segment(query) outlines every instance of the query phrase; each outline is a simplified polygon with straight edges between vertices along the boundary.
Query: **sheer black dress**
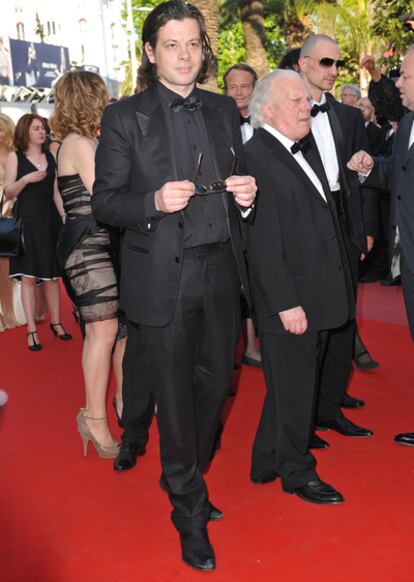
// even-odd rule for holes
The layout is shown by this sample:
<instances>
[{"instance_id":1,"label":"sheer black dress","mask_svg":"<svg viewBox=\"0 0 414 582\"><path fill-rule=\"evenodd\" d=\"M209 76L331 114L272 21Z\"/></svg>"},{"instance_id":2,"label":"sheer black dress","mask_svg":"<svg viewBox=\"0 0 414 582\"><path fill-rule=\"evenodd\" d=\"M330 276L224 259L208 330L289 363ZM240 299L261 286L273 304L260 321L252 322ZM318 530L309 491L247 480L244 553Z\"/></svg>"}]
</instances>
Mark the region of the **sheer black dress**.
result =
<instances>
[{"instance_id":1,"label":"sheer black dress","mask_svg":"<svg viewBox=\"0 0 414 582\"><path fill-rule=\"evenodd\" d=\"M118 292L117 281L114 265L113 247L110 235L107 229L97 224L92 215L90 195L78 174L58 177L58 184L66 214L66 222L60 234L58 246L58 256L63 269L63 280L68 294L79 310L81 318L85 323L105 320L118 317Z\"/></svg>"}]
</instances>

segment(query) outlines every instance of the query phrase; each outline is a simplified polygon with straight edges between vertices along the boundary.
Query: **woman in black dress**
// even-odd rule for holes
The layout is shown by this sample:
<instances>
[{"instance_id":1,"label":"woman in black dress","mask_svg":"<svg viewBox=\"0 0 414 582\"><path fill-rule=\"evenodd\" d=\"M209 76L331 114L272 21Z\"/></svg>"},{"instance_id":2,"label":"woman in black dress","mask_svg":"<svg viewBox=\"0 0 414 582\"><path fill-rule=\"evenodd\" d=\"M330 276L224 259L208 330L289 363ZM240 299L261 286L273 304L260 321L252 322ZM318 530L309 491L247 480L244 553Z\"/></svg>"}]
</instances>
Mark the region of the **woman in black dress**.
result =
<instances>
[{"instance_id":1,"label":"woman in black dress","mask_svg":"<svg viewBox=\"0 0 414 582\"><path fill-rule=\"evenodd\" d=\"M66 220L58 245L58 254L63 270L63 279L69 295L79 311L81 320L85 325L85 337L82 360L86 394L86 404L77 415L78 429L83 442L85 457L90 440L101 458L115 458L119 452L117 444L112 438L107 421L106 398L112 354L117 385L117 396L115 402L122 407L122 359L125 346L125 333L118 331L118 289L114 263L116 259L116 246L107 229L96 223L91 212L91 197L94 178L94 161L97 138L102 112L109 100L104 81L96 74L83 71L74 71L65 74L55 85L55 111L50 123L55 134L62 144L57 154L58 174L58 183L66 214Z\"/></svg>"},{"instance_id":2,"label":"woman in black dress","mask_svg":"<svg viewBox=\"0 0 414 582\"><path fill-rule=\"evenodd\" d=\"M60 270L56 250L58 233L64 216L63 205L55 185L56 179L56 167L54 157L47 151L46 140L46 128L44 118L34 114L25 114L19 120L16 127L14 138L16 150L8 156L5 170L4 191L6 198L17 198L13 212L23 219L24 255L10 259L10 277L20 281L23 307L27 321L28 348L32 351L38 351L42 348L38 337L35 318L36 308L35 294L36 284L44 283L46 298L51 318L50 328L56 337L65 340L72 339L60 322L60 297L59 284Z\"/></svg>"}]
</instances>

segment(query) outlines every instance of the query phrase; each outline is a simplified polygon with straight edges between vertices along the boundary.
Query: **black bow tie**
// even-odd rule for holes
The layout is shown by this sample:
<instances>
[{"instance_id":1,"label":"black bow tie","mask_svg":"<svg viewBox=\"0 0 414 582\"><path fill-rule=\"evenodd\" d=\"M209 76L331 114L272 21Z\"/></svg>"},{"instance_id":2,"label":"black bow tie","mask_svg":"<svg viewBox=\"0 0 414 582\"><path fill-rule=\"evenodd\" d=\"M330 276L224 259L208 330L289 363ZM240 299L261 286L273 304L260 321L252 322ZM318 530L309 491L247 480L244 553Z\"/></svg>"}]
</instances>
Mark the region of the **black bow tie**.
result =
<instances>
[{"instance_id":1,"label":"black bow tie","mask_svg":"<svg viewBox=\"0 0 414 582\"><path fill-rule=\"evenodd\" d=\"M300 141L294 143L290 148L293 155L294 155L300 151L302 151L302 154L306 152L309 146L309 142L307 138L308 136L303 137Z\"/></svg>"},{"instance_id":2,"label":"black bow tie","mask_svg":"<svg viewBox=\"0 0 414 582\"><path fill-rule=\"evenodd\" d=\"M243 125L245 123L249 123L250 125L250 121L251 117L250 116L246 117L244 117L240 115L240 125Z\"/></svg>"},{"instance_id":3,"label":"black bow tie","mask_svg":"<svg viewBox=\"0 0 414 582\"><path fill-rule=\"evenodd\" d=\"M323 112L327 112L330 108L330 106L328 102L323 103L322 105L314 104L311 111L311 116L314 117L320 112L325 113Z\"/></svg>"},{"instance_id":4,"label":"black bow tie","mask_svg":"<svg viewBox=\"0 0 414 582\"><path fill-rule=\"evenodd\" d=\"M199 110L202 106L202 102L194 95L186 98L176 97L170 104L171 109L176 113L178 113L184 109L193 112Z\"/></svg>"}]
</instances>

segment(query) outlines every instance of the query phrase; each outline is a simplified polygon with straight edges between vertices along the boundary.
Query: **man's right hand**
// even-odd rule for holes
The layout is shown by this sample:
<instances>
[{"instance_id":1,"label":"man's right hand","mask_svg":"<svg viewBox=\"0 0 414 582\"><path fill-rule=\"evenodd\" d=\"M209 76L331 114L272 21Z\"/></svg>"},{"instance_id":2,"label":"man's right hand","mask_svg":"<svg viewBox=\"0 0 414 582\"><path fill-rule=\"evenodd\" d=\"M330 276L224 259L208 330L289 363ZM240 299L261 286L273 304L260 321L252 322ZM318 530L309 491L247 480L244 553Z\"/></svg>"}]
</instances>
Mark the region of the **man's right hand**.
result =
<instances>
[{"instance_id":1,"label":"man's right hand","mask_svg":"<svg viewBox=\"0 0 414 582\"><path fill-rule=\"evenodd\" d=\"M289 332L296 335L301 335L305 333L307 329L308 325L306 314L301 306L298 306L293 308L279 313L279 316L282 322L284 329Z\"/></svg>"},{"instance_id":2,"label":"man's right hand","mask_svg":"<svg viewBox=\"0 0 414 582\"><path fill-rule=\"evenodd\" d=\"M360 150L354 154L347 164L348 169L352 170L352 171L363 174L371 171L374 165L374 161L372 157L368 153L363 150Z\"/></svg>"},{"instance_id":3,"label":"man's right hand","mask_svg":"<svg viewBox=\"0 0 414 582\"><path fill-rule=\"evenodd\" d=\"M186 179L185 181L174 181L165 183L160 189L155 192L155 206L157 211L161 211L167 213L173 213L182 210L187 206L190 199L195 193L195 185Z\"/></svg>"}]
</instances>

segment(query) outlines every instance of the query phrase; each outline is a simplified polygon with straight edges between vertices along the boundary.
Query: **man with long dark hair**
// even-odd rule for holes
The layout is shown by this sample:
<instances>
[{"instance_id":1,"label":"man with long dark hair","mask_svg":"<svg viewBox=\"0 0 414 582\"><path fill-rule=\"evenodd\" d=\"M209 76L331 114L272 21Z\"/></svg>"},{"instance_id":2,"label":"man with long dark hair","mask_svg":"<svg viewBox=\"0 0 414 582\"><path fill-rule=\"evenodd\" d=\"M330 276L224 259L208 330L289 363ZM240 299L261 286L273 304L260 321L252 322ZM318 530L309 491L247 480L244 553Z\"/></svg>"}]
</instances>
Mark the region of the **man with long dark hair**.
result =
<instances>
[{"instance_id":1,"label":"man with long dark hair","mask_svg":"<svg viewBox=\"0 0 414 582\"><path fill-rule=\"evenodd\" d=\"M121 305L128 317L128 337L124 369L133 361L142 362L142 377L124 384L123 447L136 450L145 444L130 428L129 420L138 418L148 404L148 394L137 386L141 380L156 397L162 468L161 487L166 490L173 506L172 520L180 535L183 560L199 570L212 570L215 566L214 552L208 538L206 526L209 519L220 519L224 515L210 503L202 473L208 466L221 413L229 388L240 324L240 288L247 290L246 274L240 234L240 220L251 215L257 185L252 177L244 176L244 163L238 111L232 99L195 88L206 79L212 55L202 14L190 4L175 0L160 4L148 15L142 30L143 58L138 81L146 89L129 99L111 106L104 113L96 162L96 179L92 201L95 216L99 221L124 229L121 257Z\"/></svg>"}]
</instances>

